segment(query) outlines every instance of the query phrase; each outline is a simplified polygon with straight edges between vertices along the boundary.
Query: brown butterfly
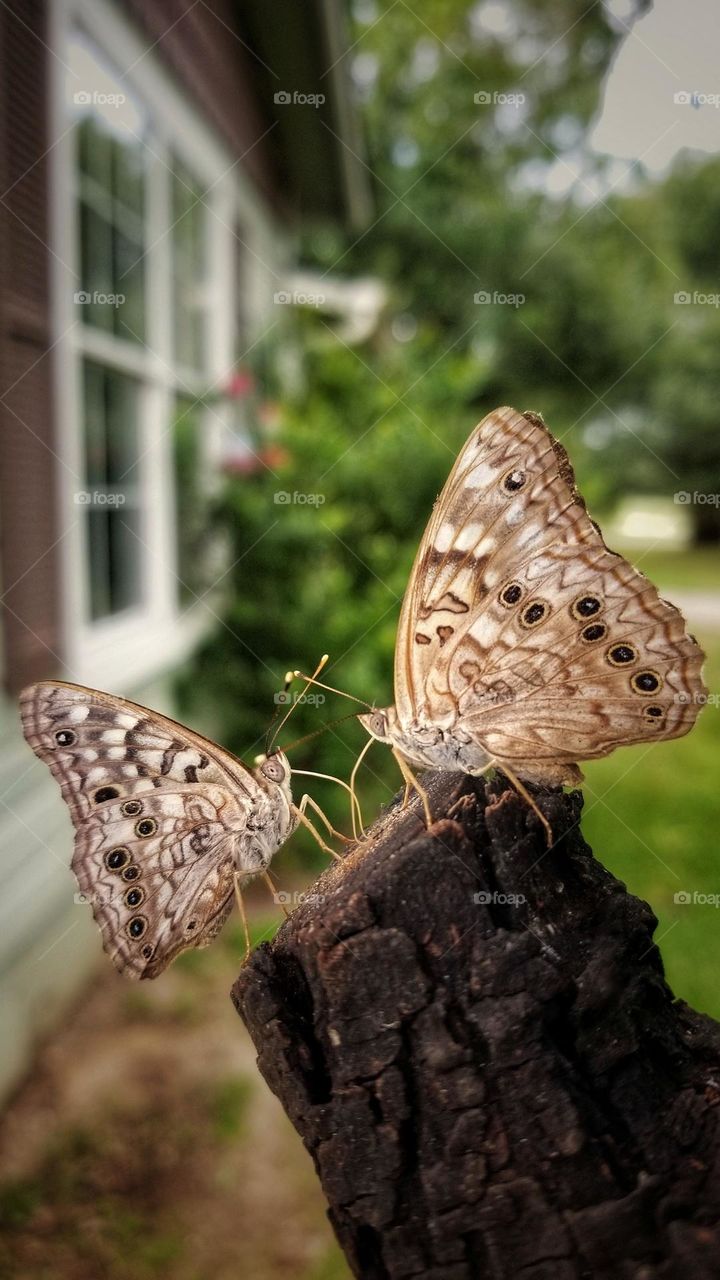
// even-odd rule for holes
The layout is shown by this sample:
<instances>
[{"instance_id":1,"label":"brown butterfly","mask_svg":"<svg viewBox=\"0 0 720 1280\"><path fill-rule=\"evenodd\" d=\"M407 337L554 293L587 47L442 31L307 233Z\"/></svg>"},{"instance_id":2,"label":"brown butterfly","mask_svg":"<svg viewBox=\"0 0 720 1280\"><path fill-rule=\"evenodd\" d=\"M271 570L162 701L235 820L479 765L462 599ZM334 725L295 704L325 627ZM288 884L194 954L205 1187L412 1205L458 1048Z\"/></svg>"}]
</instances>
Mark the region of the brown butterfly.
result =
<instances>
[{"instance_id":1,"label":"brown butterfly","mask_svg":"<svg viewBox=\"0 0 720 1280\"><path fill-rule=\"evenodd\" d=\"M617 746L675 738L688 732L695 722L705 689L700 673L704 655L675 607L662 599L650 581L605 545L598 527L588 516L566 453L537 415L503 407L488 415L471 433L436 504L418 551L403 603L395 650L395 705L359 716L371 736L392 746L407 777L407 765L479 774L496 765L510 777L544 785L573 784L582 778L577 762L608 756Z\"/></svg>"},{"instance_id":2,"label":"brown butterfly","mask_svg":"<svg viewBox=\"0 0 720 1280\"><path fill-rule=\"evenodd\" d=\"M48 765L59 784L76 830L72 867L82 894L91 904L106 949L118 969L131 978L155 978L185 948L206 946L218 933L230 913L241 881L266 872L273 855L302 821L327 851L331 853L303 812L308 803L320 812L308 795L295 807L291 797L289 760L277 750L252 770L219 746L158 713L112 695L72 684L46 681L29 687L20 696L23 731L32 749Z\"/></svg>"}]
</instances>

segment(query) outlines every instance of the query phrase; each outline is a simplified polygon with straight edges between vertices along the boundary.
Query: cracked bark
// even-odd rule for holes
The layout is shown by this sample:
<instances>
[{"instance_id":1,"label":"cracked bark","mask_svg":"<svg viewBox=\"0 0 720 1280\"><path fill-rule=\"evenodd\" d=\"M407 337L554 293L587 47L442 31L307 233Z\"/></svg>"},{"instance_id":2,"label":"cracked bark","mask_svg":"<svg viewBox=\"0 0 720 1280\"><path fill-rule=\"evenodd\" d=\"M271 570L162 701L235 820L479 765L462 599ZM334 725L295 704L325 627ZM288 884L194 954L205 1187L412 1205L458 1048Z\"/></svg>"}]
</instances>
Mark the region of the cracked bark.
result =
<instances>
[{"instance_id":1,"label":"cracked bark","mask_svg":"<svg viewBox=\"0 0 720 1280\"><path fill-rule=\"evenodd\" d=\"M537 820L506 782L436 774L426 777L437 822L426 832L416 804L403 813L396 799L362 845L328 869L271 943L257 949L235 983L232 997L257 1046L259 1067L309 1149L330 1206L329 1215L353 1273L368 1280L496 1278L682 1280L720 1276L720 1025L672 997L652 936L656 918L596 861L580 833L581 795L536 792L557 839L549 852Z\"/></svg>"}]
</instances>

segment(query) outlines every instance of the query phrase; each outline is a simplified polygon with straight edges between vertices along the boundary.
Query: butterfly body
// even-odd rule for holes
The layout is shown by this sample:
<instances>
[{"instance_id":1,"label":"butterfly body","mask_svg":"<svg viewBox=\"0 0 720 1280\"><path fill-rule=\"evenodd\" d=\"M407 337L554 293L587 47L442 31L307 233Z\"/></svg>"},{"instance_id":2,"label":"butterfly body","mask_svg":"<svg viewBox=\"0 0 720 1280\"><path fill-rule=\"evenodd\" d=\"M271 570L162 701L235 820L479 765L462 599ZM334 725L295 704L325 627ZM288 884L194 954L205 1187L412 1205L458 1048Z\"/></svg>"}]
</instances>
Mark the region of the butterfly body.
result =
<instances>
[{"instance_id":1,"label":"butterfly body","mask_svg":"<svg viewBox=\"0 0 720 1280\"><path fill-rule=\"evenodd\" d=\"M206 945L217 935L233 906L236 883L265 870L274 854L294 830L299 818L291 800L289 762L278 752L253 771L223 749L161 715L111 695L69 684L46 682L26 688L20 699L24 733L32 749L50 768L60 786L76 830L72 867L83 899L89 901L102 934L103 944L118 968L132 978L156 977L186 947Z\"/></svg>"},{"instance_id":2,"label":"butterfly body","mask_svg":"<svg viewBox=\"0 0 720 1280\"><path fill-rule=\"evenodd\" d=\"M492 757L458 727L445 729L416 720L405 727L401 726L394 706L357 717L371 735L397 749L408 762L422 768L464 772L470 774L479 774L485 771L492 762Z\"/></svg>"},{"instance_id":3,"label":"butterfly body","mask_svg":"<svg viewBox=\"0 0 720 1280\"><path fill-rule=\"evenodd\" d=\"M370 734L392 745L410 764L479 774L493 764L541 786L579 782L578 762L606 756L618 746L680 736L691 729L703 701L702 650L686 631L681 612L660 597L650 581L606 546L577 489L567 454L537 415L503 408L488 415L470 435L439 498L421 542L403 603L395 652L395 707L359 717Z\"/></svg>"}]
</instances>

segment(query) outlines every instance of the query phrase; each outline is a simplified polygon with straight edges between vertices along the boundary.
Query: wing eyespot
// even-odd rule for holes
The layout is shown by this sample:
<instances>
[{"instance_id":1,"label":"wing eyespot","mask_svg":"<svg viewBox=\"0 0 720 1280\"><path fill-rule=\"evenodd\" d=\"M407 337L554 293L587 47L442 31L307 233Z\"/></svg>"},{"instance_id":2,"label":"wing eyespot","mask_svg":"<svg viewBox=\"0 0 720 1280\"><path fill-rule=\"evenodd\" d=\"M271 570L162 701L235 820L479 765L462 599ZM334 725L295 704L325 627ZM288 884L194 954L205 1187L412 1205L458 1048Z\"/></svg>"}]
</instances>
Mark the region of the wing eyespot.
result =
<instances>
[{"instance_id":1,"label":"wing eyespot","mask_svg":"<svg viewBox=\"0 0 720 1280\"><path fill-rule=\"evenodd\" d=\"M525 472L519 469L511 469L503 478L501 482L501 486L504 491L509 494L513 494L523 488L527 480L527 476Z\"/></svg>"},{"instance_id":2,"label":"wing eyespot","mask_svg":"<svg viewBox=\"0 0 720 1280\"><path fill-rule=\"evenodd\" d=\"M115 787L109 786L98 788L94 795L94 801L99 804L117 798L120 793Z\"/></svg>"},{"instance_id":3,"label":"wing eyespot","mask_svg":"<svg viewBox=\"0 0 720 1280\"><path fill-rule=\"evenodd\" d=\"M133 864L125 867L121 874L122 879L126 882L130 882L136 880L139 876L140 872L137 866Z\"/></svg>"},{"instance_id":4,"label":"wing eyespot","mask_svg":"<svg viewBox=\"0 0 720 1280\"><path fill-rule=\"evenodd\" d=\"M143 838L153 835L157 830L158 825L156 819L147 817L142 819L136 824L134 829L137 836Z\"/></svg>"},{"instance_id":5,"label":"wing eyespot","mask_svg":"<svg viewBox=\"0 0 720 1280\"><path fill-rule=\"evenodd\" d=\"M665 714L664 709L660 706L654 704L643 707L642 713L646 721L651 724L658 727L663 719Z\"/></svg>"},{"instance_id":6,"label":"wing eyespot","mask_svg":"<svg viewBox=\"0 0 720 1280\"><path fill-rule=\"evenodd\" d=\"M590 594L585 594L576 599L570 607L571 615L575 618L581 620L589 618L594 616L601 611L603 604L602 600L597 596Z\"/></svg>"},{"instance_id":7,"label":"wing eyespot","mask_svg":"<svg viewBox=\"0 0 720 1280\"><path fill-rule=\"evenodd\" d=\"M603 623L595 623L584 628L581 632L581 639L587 643L594 643L604 638L607 633L607 626Z\"/></svg>"},{"instance_id":8,"label":"wing eyespot","mask_svg":"<svg viewBox=\"0 0 720 1280\"><path fill-rule=\"evenodd\" d=\"M613 645L606 651L606 658L610 665L617 667L628 665L637 660L637 653L633 646L626 642L622 642Z\"/></svg>"},{"instance_id":9,"label":"wing eyespot","mask_svg":"<svg viewBox=\"0 0 720 1280\"><path fill-rule=\"evenodd\" d=\"M73 730L64 729L56 732L54 736L56 743L60 746L64 747L73 745L76 741L76 735Z\"/></svg>"},{"instance_id":10,"label":"wing eyespot","mask_svg":"<svg viewBox=\"0 0 720 1280\"><path fill-rule=\"evenodd\" d=\"M126 927L126 931L129 937L136 940L143 936L147 928L148 921L144 916L138 915L131 918Z\"/></svg>"},{"instance_id":11,"label":"wing eyespot","mask_svg":"<svg viewBox=\"0 0 720 1280\"><path fill-rule=\"evenodd\" d=\"M125 905L131 908L135 908L141 904L145 896L144 891L141 887L137 886L126 890L124 897Z\"/></svg>"},{"instance_id":12,"label":"wing eyespot","mask_svg":"<svg viewBox=\"0 0 720 1280\"><path fill-rule=\"evenodd\" d=\"M512 582L503 588L499 594L499 602L506 607L512 607L518 603L522 597L523 591L522 585L516 582Z\"/></svg>"},{"instance_id":13,"label":"wing eyespot","mask_svg":"<svg viewBox=\"0 0 720 1280\"><path fill-rule=\"evenodd\" d=\"M148 943L143 946L142 951L142 955L146 960L150 960L154 954L155 949L153 945Z\"/></svg>"},{"instance_id":14,"label":"wing eyespot","mask_svg":"<svg viewBox=\"0 0 720 1280\"><path fill-rule=\"evenodd\" d=\"M519 620L522 627L531 628L540 624L550 614L550 607L546 602L539 600L533 600L524 607L520 615Z\"/></svg>"},{"instance_id":15,"label":"wing eyespot","mask_svg":"<svg viewBox=\"0 0 720 1280\"><path fill-rule=\"evenodd\" d=\"M106 867L112 871L122 871L130 861L130 853L125 847L118 847L111 850L106 854L104 859Z\"/></svg>"},{"instance_id":16,"label":"wing eyespot","mask_svg":"<svg viewBox=\"0 0 720 1280\"><path fill-rule=\"evenodd\" d=\"M645 670L634 674L629 681L634 692L645 695L653 694L662 686L662 679L658 673L652 670Z\"/></svg>"},{"instance_id":17,"label":"wing eyespot","mask_svg":"<svg viewBox=\"0 0 720 1280\"><path fill-rule=\"evenodd\" d=\"M143 807L142 802L135 800L128 800L121 805L121 811L124 815L129 817L136 816L142 813Z\"/></svg>"}]
</instances>

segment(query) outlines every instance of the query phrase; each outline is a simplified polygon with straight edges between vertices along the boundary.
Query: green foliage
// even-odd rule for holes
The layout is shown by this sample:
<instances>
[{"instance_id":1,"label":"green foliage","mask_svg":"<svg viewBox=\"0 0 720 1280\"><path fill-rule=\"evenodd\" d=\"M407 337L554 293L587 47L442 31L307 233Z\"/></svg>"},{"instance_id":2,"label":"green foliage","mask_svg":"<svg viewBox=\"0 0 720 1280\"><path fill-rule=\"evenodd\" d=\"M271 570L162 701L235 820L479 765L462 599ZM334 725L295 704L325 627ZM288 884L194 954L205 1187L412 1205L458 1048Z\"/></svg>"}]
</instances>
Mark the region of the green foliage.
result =
<instances>
[{"instance_id":1,"label":"green foliage","mask_svg":"<svg viewBox=\"0 0 720 1280\"><path fill-rule=\"evenodd\" d=\"M649 183L637 168L635 186L592 202L592 183L605 170L603 159L581 150L619 36L603 7L521 0L506 11L514 30L495 36L476 26L475 11L462 0L433 0L419 17L405 5L357 5L354 57L360 58L368 165L375 176L376 218L361 236L326 227L304 233L302 260L320 274L379 277L388 289L387 316L371 340L350 350L320 316L295 312L258 353L258 381L281 405L280 451L271 468L228 480L214 519L231 546L222 625L199 653L183 687L187 698L199 693L224 740L247 760L259 748L287 668L309 669L327 650L329 682L381 706L391 699L395 633L400 603L423 526L460 446L479 417L502 402L540 411L567 448L592 513L602 517L622 493L720 492L718 307L675 302L678 291L712 291L717 272L718 161L682 160L663 182ZM352 719L292 751L292 765L347 777L366 735ZM399 782L388 752L377 746L369 756L360 792L369 817ZM354 709L330 694L325 704L300 706L279 740L285 744ZM584 155L584 174L565 197L551 197L536 180L558 161ZM347 796L331 784L312 782L309 787L339 827L348 828ZM710 504L688 506L699 539L718 542L718 509ZM278 375L286 347L302 355L304 384L289 389ZM524 94L520 109L477 103L477 92ZM524 294L518 306L477 302L476 294ZM295 839L315 867L321 857L303 833ZM601 767L618 778L624 769L622 753ZM706 583L704 568L676 581Z\"/></svg>"}]
</instances>

